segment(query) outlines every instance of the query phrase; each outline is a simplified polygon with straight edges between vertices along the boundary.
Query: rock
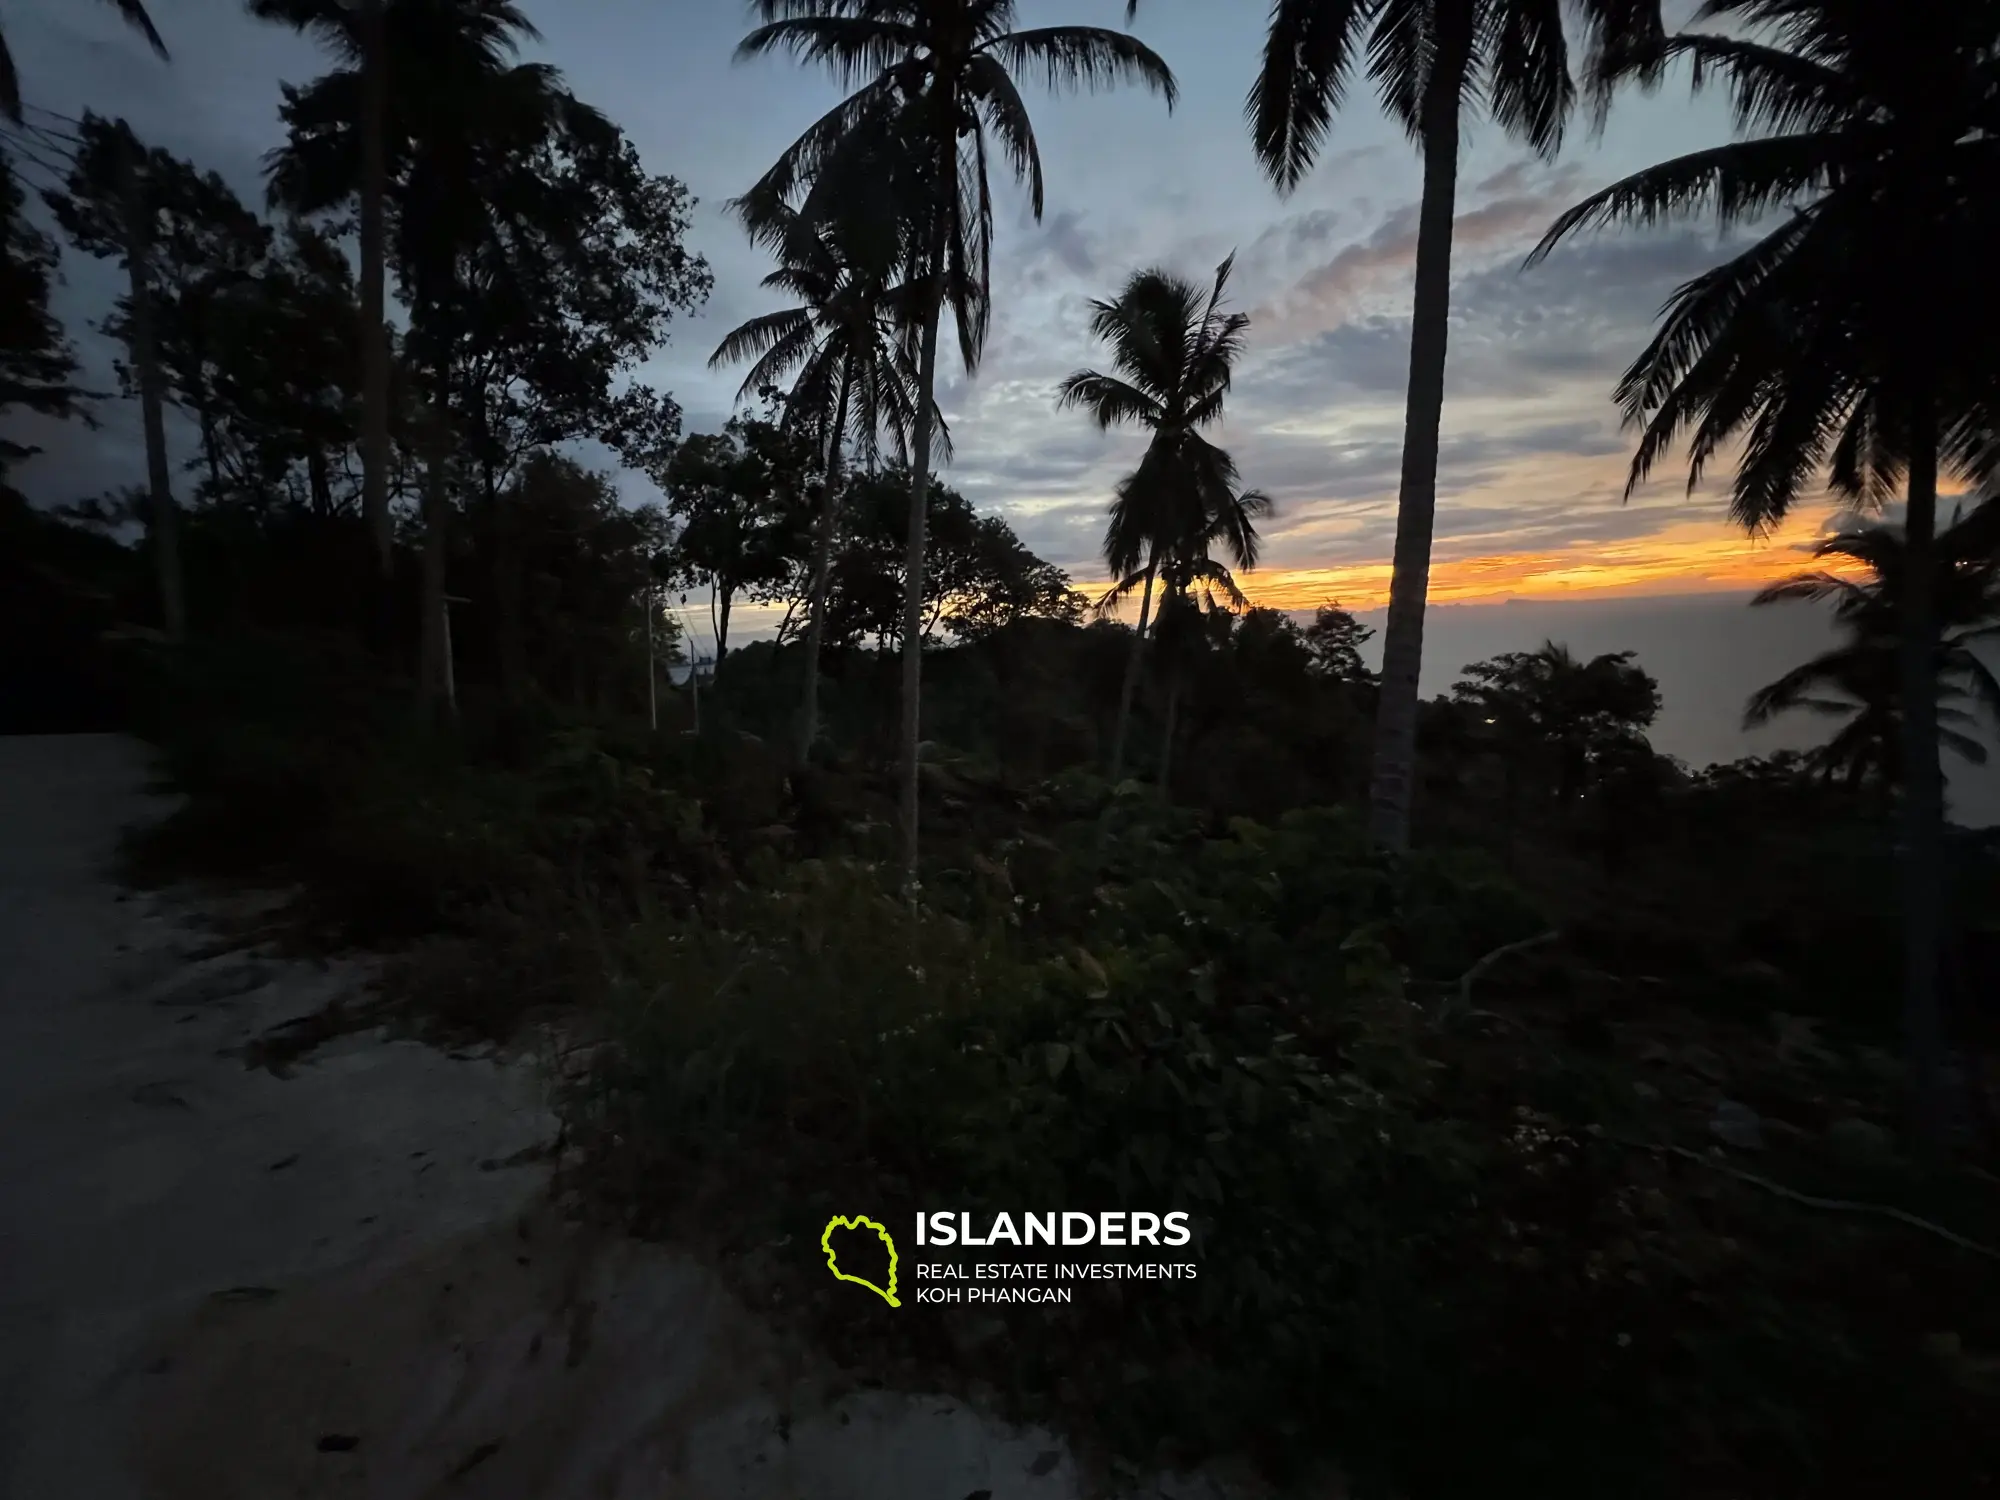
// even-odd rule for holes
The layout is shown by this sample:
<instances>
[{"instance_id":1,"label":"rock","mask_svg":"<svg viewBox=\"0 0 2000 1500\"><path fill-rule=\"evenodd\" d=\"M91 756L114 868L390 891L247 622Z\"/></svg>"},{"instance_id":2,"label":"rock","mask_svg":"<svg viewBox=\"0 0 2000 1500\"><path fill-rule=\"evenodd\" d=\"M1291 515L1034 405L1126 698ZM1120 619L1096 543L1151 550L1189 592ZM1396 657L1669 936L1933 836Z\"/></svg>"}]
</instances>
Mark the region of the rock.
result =
<instances>
[{"instance_id":1,"label":"rock","mask_svg":"<svg viewBox=\"0 0 2000 1500\"><path fill-rule=\"evenodd\" d=\"M1894 1153L1893 1139L1887 1130L1871 1122L1853 1116L1835 1121L1826 1132L1826 1142L1842 1156L1854 1162L1878 1163L1888 1160Z\"/></svg>"},{"instance_id":2,"label":"rock","mask_svg":"<svg viewBox=\"0 0 2000 1500\"><path fill-rule=\"evenodd\" d=\"M1764 1143L1762 1121L1756 1112L1742 1102L1726 1099L1720 1101L1709 1123L1709 1131L1725 1144L1737 1149L1755 1151L1763 1149Z\"/></svg>"}]
</instances>

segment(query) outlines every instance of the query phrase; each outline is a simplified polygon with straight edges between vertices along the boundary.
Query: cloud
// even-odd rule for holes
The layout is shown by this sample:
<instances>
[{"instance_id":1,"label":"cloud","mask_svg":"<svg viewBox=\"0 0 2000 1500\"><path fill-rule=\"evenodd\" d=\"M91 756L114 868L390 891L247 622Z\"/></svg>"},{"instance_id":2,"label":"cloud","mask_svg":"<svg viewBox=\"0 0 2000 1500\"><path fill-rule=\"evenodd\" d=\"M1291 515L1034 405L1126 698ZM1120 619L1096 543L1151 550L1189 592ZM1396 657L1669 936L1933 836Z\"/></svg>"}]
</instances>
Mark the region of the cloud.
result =
<instances>
[{"instance_id":1,"label":"cloud","mask_svg":"<svg viewBox=\"0 0 2000 1500\"><path fill-rule=\"evenodd\" d=\"M1393 209L1367 236L1346 245L1302 275L1264 309L1263 315L1295 327L1335 327L1365 295L1378 289L1392 272L1405 282L1413 270L1420 225L1421 204L1412 202ZM1498 247L1529 246L1572 198L1579 173L1572 167L1546 173L1531 182L1528 167L1518 163L1485 179L1472 192L1476 197L1497 186L1518 189L1458 214L1453 223L1453 260L1462 264ZM1304 216L1292 228L1304 230L1313 216ZM1335 221L1322 218L1317 223L1329 226Z\"/></svg>"},{"instance_id":2,"label":"cloud","mask_svg":"<svg viewBox=\"0 0 2000 1500\"><path fill-rule=\"evenodd\" d=\"M1076 210L1063 210L1048 221L1042 232L1041 238L1049 253L1065 268L1078 276L1093 276L1099 267L1096 256L1081 228L1081 216Z\"/></svg>"},{"instance_id":3,"label":"cloud","mask_svg":"<svg viewBox=\"0 0 2000 1500\"><path fill-rule=\"evenodd\" d=\"M1372 578L1388 566L1401 462L1420 160L1393 126L1359 110L1340 124L1350 148L1328 153L1294 198L1272 195L1249 154L1237 111L1256 45L1238 22L1195 8L1176 56L1187 103L1171 120L1129 117L1105 102L1034 101L1053 197L1041 224L1006 207L1020 198L1001 184L991 339L976 379L959 374L948 334L941 394L959 449L947 479L984 509L1003 513L1041 554L1089 578L1111 490L1137 457L1142 435L1098 432L1081 415L1054 410L1054 387L1066 371L1104 361L1088 333L1088 305L1139 266L1161 264L1202 283L1235 247L1234 305L1255 310L1249 350L1218 437L1236 455L1246 481L1276 495L1271 574L1330 569ZM1680 112L1661 109L1557 167L1522 158L1495 132L1471 151L1455 230L1453 305L1436 524L1441 587L1555 587L1595 547L1635 577L1700 554L1692 542L1651 543L1685 522L1726 537L1709 491L1691 508L1671 479L1622 506L1626 441L1608 394L1672 287L1719 258L1714 238L1689 232L1581 240L1530 274L1519 261L1549 222L1588 185L1688 146ZM598 6L543 7L550 56L578 90L629 128L652 169L681 175L701 196L690 239L716 272L711 305L683 323L637 377L677 394L689 431L711 430L727 418L741 370L707 371L705 358L727 329L778 304L757 283L770 267L722 207L833 97L830 81L788 66L729 67L741 20L724 7L639 18ZM308 41L246 19L235 0L185 0L161 17L175 61L155 60L106 5L14 7L8 33L34 102L77 114L88 104L127 115L144 135L221 173L251 202L261 198L260 155L279 140L277 79L310 79L326 65ZM138 481L144 473L131 403L110 400L101 432L43 424L30 435L50 449L23 474L36 498L58 501ZM109 352L88 328L117 292L117 268L70 257L60 306L96 385L110 386ZM649 498L643 479L623 477L625 494Z\"/></svg>"}]
</instances>

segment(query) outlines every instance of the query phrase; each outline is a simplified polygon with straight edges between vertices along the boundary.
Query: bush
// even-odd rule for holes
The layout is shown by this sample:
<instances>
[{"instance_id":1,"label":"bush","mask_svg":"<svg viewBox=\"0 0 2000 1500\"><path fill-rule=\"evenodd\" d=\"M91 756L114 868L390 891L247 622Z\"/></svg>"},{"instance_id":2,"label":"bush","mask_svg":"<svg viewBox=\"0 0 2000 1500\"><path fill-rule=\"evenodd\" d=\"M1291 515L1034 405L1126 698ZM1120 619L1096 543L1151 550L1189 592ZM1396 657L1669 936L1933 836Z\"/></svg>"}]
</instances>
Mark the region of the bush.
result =
<instances>
[{"instance_id":1,"label":"bush","mask_svg":"<svg viewBox=\"0 0 2000 1500\"><path fill-rule=\"evenodd\" d=\"M1010 1321L1004 1340L953 1344L935 1319L869 1320L803 1269L784 1297L818 1311L835 1346L991 1382L1023 1416L1060 1421L1142 1468L1248 1449L1276 1467L1326 1451L1408 1496L1458 1495L1475 1486L1556 1496L1681 1494L1697 1474L1740 1493L1821 1493L1838 1478L1915 1463L1925 1434L1970 1445L1985 1407L1946 1371L1906 1355L1909 1308L1884 1323L1843 1292L1886 1248L1876 1233L1833 1237L1752 1189L1626 1143L1656 1136L1661 1122L1626 1070L1553 1039L1443 1027L1408 981L1459 975L1484 951L1541 929L1540 915L1482 862L1435 856L1388 861L1337 811L1226 826L1076 777L1039 793L1035 806L1083 811L933 880L913 907L878 866L832 860L795 865L766 888L719 891L696 917L661 916L604 938L617 1041L590 1114L655 1200L681 1198L692 1163L724 1185L720 1212L761 1245L860 1201L903 1222L921 1207L1187 1210L1196 1231L1201 1273L1193 1283L1107 1284L1051 1319ZM1963 1264L1914 1250L1932 1288L1984 1309ZM1882 1360L1900 1371L1892 1400L1869 1373Z\"/></svg>"},{"instance_id":2,"label":"bush","mask_svg":"<svg viewBox=\"0 0 2000 1500\"><path fill-rule=\"evenodd\" d=\"M1404 996L1392 943L1419 942L1433 963L1457 964L1467 929L1521 919L1519 905L1440 865L1395 872L1339 814L1302 815L1273 830L1240 823L1218 836L1148 798L1122 797L1050 840L1015 846L921 908L898 897L879 868L840 861L797 865L773 888L719 893L696 918L662 918L606 939L619 1050L604 1079L607 1128L653 1144L660 1165L691 1157L752 1162L767 1195L787 1170L804 1182L853 1184L874 1203L1055 1204L1083 1210L1140 1201L1191 1211L1206 1246L1205 1275L1184 1295L1106 1300L1011 1347L1007 1387L1029 1393L1083 1392L1125 1446L1171 1430L1185 1458L1225 1448L1252 1429L1302 1440L1361 1355L1407 1335L1422 1296L1411 1278L1420 1247L1470 1190L1474 1153L1463 1131L1430 1107L1430 1076L1415 1047L1424 1017ZM1466 896L1473 923L1443 924L1423 903ZM1406 930L1395 923L1403 892L1417 895Z\"/></svg>"}]
</instances>

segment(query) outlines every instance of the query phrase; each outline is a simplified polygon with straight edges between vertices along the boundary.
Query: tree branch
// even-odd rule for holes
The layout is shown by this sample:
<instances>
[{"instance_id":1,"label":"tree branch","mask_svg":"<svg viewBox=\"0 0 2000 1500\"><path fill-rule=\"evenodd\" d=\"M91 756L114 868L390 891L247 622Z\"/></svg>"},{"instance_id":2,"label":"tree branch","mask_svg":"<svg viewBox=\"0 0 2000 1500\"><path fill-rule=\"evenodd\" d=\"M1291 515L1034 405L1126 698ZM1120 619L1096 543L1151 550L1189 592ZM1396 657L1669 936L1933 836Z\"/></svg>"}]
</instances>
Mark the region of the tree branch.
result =
<instances>
[{"instance_id":1,"label":"tree branch","mask_svg":"<svg viewBox=\"0 0 2000 1500\"><path fill-rule=\"evenodd\" d=\"M1686 1147L1662 1143L1649 1143L1614 1137L1606 1137L1630 1148L1665 1153L1691 1160L1802 1206L1833 1212L1855 1213L1890 1219L1940 1238L1958 1247L1989 1259L2000 1260L2000 1252L1971 1240L1937 1224L1892 1206L1848 1200L1822 1198L1806 1194Z\"/></svg>"},{"instance_id":2,"label":"tree branch","mask_svg":"<svg viewBox=\"0 0 2000 1500\"><path fill-rule=\"evenodd\" d=\"M1558 940L1560 936L1559 930L1552 930L1504 945L1481 957L1457 981L1457 1010L1462 1013L1470 1010L1473 985L1500 961L1508 957L1543 946Z\"/></svg>"}]
</instances>

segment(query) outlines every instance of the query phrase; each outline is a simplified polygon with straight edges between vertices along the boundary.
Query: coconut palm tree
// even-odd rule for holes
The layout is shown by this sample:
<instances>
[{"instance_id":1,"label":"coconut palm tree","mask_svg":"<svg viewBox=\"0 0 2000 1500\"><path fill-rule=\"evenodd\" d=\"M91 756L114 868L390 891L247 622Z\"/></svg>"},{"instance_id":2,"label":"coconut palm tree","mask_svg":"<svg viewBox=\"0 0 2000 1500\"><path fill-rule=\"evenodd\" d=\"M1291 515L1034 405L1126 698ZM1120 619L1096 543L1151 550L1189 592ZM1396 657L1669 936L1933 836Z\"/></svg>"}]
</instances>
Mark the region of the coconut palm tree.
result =
<instances>
[{"instance_id":1,"label":"coconut palm tree","mask_svg":"<svg viewBox=\"0 0 2000 1500\"><path fill-rule=\"evenodd\" d=\"M906 872L914 879L918 850L918 775L926 506L931 476L938 326L947 303L955 314L961 358L969 372L978 364L986 330L992 213L988 161L995 150L1028 190L1032 214L1039 220L1044 204L1043 170L1035 135L1014 75L1032 68L1055 88L1095 88L1124 80L1141 82L1174 104L1178 90L1167 64L1134 37L1104 28L1072 25L1015 30L1016 0L755 0L761 24L738 45L739 58L782 52L827 67L843 84L860 86L796 140L751 191L753 202L800 202L807 220L884 215L910 235L916 248L919 396L913 437L902 653L901 814Z\"/></svg>"},{"instance_id":2,"label":"coconut palm tree","mask_svg":"<svg viewBox=\"0 0 2000 1500\"><path fill-rule=\"evenodd\" d=\"M1687 439L1692 487L1716 452L1741 439L1731 501L1735 518L1753 533L1769 530L1822 475L1837 492L1873 507L1906 488L1906 585L1901 591L1905 1005L1917 1130L1935 1138L1943 1041L1938 1000L1943 870L1943 778L1938 759L1936 506L1941 468L1973 476L1994 458L1995 379L1983 341L1962 332L2000 324L2000 281L1991 275L1991 247L2000 228L2000 169L1991 145L2000 110L2000 4L1986 0L1907 11L1866 0L1711 0L1697 16L1726 23L1729 33L1676 36L1662 55L1691 61L1697 87L1715 78L1730 88L1740 139L1635 173L1564 213L1536 250L1536 259L1577 229L1621 221L1648 224L1713 210L1724 226L1754 224L1763 231L1747 249L1674 293L1656 336L1616 388L1630 424L1643 429L1630 477L1635 487L1670 446Z\"/></svg>"},{"instance_id":3,"label":"coconut palm tree","mask_svg":"<svg viewBox=\"0 0 2000 1500\"><path fill-rule=\"evenodd\" d=\"M250 14L311 36L360 77L360 148L357 181L362 369L362 509L365 526L375 545L378 570L385 585L392 567L393 537L389 508L389 346L386 328L386 210L388 143L388 52L384 0L246 0ZM378 630L386 603L386 586L373 614Z\"/></svg>"},{"instance_id":4,"label":"coconut palm tree","mask_svg":"<svg viewBox=\"0 0 2000 1500\"><path fill-rule=\"evenodd\" d=\"M1904 529L1886 524L1849 527L1817 543L1813 556L1850 565L1847 570L1810 569L1767 587L1751 601L1758 607L1788 601L1829 602L1847 640L1790 671L1752 696L1746 708L1745 727L1759 726L1786 712L1804 711L1845 720L1828 743L1809 754L1810 762L1825 776L1888 791L1901 785L1903 765L1900 643L1909 561ZM2000 510L1990 506L1991 515L1958 521L1938 534L1933 590L1940 627L1935 666L1940 744L1974 764L1985 764L1988 750L1976 734L1981 706L2000 713L2000 679L1974 649L1974 643L2000 635L2000 589L1986 528Z\"/></svg>"},{"instance_id":5,"label":"coconut palm tree","mask_svg":"<svg viewBox=\"0 0 2000 1500\"><path fill-rule=\"evenodd\" d=\"M818 736L818 668L824 635L825 605L843 487L845 447L849 439L872 468L884 432L892 441L898 463L908 463L919 384L914 338L915 285L893 226L858 224L848 218L808 224L790 205L739 205L754 238L776 251L780 265L761 282L767 289L785 293L796 305L750 319L723 338L709 365L754 361L738 392L739 401L791 378L784 409L786 426L811 433L819 458L820 503L809 605L804 686L797 753L803 763ZM940 412L931 414L945 458L950 454L949 435Z\"/></svg>"},{"instance_id":6,"label":"coconut palm tree","mask_svg":"<svg viewBox=\"0 0 2000 1500\"><path fill-rule=\"evenodd\" d=\"M511 209L535 196L517 191L524 172L532 176L534 152L554 133L602 139L613 127L567 91L557 70L543 64L509 62L521 43L538 35L511 0L388 0L383 26L387 72L423 77L423 88L392 91L385 132L387 239L411 309L411 359L427 376L419 444L427 471L421 489L425 536L418 689L420 709L431 714L442 704L446 643L443 532L449 521L453 361L461 338L457 310L468 265L507 243ZM357 197L362 163L363 79L350 67L286 92L282 112L290 137L266 162L273 201L305 214L339 207Z\"/></svg>"},{"instance_id":7,"label":"coconut palm tree","mask_svg":"<svg viewBox=\"0 0 2000 1500\"><path fill-rule=\"evenodd\" d=\"M1140 614L1124 676L1110 757L1110 776L1117 781L1150 620L1154 583L1162 558L1192 545L1215 524L1238 527L1225 538L1240 558L1255 558L1255 528L1236 494L1236 468L1226 452L1201 437L1199 429L1219 419L1249 324L1247 315L1219 310L1233 262L1233 255L1219 266L1206 297L1196 285L1157 268L1135 272L1115 299L1093 301L1092 333L1111 347L1115 375L1085 369L1069 375L1058 389L1058 408L1084 408L1104 431L1117 424L1144 427L1153 434L1139 467L1119 485L1106 534L1104 556L1115 584L1106 603L1124 597L1136 577L1141 594Z\"/></svg>"},{"instance_id":8,"label":"coconut palm tree","mask_svg":"<svg viewBox=\"0 0 2000 1500\"><path fill-rule=\"evenodd\" d=\"M17 69L5 39L4 31L0 31L0 114L16 125L23 124L22 105ZM166 60L169 55L162 39L153 24L142 0L107 0L117 9L124 20L143 35L160 58Z\"/></svg>"},{"instance_id":9,"label":"coconut palm tree","mask_svg":"<svg viewBox=\"0 0 2000 1500\"><path fill-rule=\"evenodd\" d=\"M1396 540L1374 748L1371 824L1378 839L1398 850L1408 845L1424 620L1436 503L1436 480L1447 348L1452 238L1462 119L1469 100L1482 100L1496 124L1546 158L1556 154L1577 95L1558 0L1274 0L1261 68L1246 105L1256 155L1281 192L1293 190L1313 165L1362 55L1385 108L1421 148L1424 167L1415 267L1414 307ZM1609 79L1628 58L1643 57L1659 30L1658 0L1583 0L1575 7L1593 54L1591 80Z\"/></svg>"}]
</instances>

